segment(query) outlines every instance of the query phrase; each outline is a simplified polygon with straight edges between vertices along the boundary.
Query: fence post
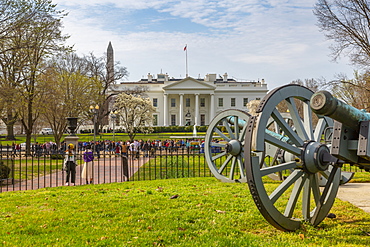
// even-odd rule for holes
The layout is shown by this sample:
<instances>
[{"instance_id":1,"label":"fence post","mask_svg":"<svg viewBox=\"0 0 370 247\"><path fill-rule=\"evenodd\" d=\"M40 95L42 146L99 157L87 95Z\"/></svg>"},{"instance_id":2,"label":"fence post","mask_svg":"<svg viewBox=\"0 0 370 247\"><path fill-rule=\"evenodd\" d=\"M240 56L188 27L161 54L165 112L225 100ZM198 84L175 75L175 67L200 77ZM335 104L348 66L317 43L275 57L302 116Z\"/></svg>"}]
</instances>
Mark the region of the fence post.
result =
<instances>
[{"instance_id":1,"label":"fence post","mask_svg":"<svg viewBox=\"0 0 370 247\"><path fill-rule=\"evenodd\" d=\"M122 164L123 176L127 177L126 178L126 181L129 181L129 173L128 164L128 160L127 156L122 155L121 162L122 160Z\"/></svg>"}]
</instances>

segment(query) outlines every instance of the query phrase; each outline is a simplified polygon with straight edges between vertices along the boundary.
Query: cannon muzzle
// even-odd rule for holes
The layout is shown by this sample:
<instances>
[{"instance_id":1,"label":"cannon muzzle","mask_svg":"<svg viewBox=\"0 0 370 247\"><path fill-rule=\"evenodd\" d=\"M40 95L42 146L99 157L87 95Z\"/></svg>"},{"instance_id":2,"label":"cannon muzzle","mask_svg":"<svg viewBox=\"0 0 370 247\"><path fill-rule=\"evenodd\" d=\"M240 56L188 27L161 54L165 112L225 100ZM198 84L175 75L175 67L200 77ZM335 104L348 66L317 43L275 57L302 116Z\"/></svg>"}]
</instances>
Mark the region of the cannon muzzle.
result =
<instances>
[{"instance_id":1,"label":"cannon muzzle","mask_svg":"<svg viewBox=\"0 0 370 247\"><path fill-rule=\"evenodd\" d=\"M320 115L327 116L339 122L356 131L358 131L359 127L361 121L365 121L370 120L370 114L349 105L334 97L330 92L326 91L319 91L312 95L310 102L310 105L313 112Z\"/></svg>"}]
</instances>

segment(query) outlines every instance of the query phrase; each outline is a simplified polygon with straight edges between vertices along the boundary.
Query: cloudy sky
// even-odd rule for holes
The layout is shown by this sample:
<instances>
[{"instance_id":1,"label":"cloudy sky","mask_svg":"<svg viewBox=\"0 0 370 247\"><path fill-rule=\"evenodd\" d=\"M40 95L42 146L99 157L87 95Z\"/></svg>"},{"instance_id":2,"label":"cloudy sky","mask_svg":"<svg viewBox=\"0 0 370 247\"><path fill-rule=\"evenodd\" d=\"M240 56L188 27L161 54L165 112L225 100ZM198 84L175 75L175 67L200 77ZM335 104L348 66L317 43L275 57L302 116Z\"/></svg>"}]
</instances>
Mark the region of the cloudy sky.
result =
<instances>
[{"instance_id":1,"label":"cloudy sky","mask_svg":"<svg viewBox=\"0 0 370 247\"><path fill-rule=\"evenodd\" d=\"M68 44L73 45L79 55L91 53L101 57L106 51L109 41L111 41L115 52L115 59L128 69L129 75L126 81L137 81L149 74L168 73L170 77L184 78L186 73L185 53L183 49L187 43L189 76L202 78L208 73L215 73L221 75L227 72L230 77L243 80L258 80L265 79L269 89L289 83L293 80L310 78L332 80L338 74L343 73L352 78L353 70L345 57L336 63L331 61L329 48L330 44L316 26L316 18L312 12L315 0L160 0L52 0L62 9L70 13L64 20L64 33L71 35Z\"/></svg>"}]
</instances>

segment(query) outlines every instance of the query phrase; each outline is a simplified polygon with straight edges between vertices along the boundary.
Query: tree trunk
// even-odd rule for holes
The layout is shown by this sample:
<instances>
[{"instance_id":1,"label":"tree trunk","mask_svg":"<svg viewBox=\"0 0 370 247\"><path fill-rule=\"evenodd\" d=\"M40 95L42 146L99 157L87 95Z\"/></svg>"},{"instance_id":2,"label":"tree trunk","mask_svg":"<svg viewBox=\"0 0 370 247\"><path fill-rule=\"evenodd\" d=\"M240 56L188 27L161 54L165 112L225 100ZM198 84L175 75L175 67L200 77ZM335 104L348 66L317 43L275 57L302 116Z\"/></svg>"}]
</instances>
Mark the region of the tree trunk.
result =
<instances>
[{"instance_id":1,"label":"tree trunk","mask_svg":"<svg viewBox=\"0 0 370 247\"><path fill-rule=\"evenodd\" d=\"M7 124L6 125L7 131L7 135L6 140L16 140L14 133L14 123L12 122Z\"/></svg>"}]
</instances>

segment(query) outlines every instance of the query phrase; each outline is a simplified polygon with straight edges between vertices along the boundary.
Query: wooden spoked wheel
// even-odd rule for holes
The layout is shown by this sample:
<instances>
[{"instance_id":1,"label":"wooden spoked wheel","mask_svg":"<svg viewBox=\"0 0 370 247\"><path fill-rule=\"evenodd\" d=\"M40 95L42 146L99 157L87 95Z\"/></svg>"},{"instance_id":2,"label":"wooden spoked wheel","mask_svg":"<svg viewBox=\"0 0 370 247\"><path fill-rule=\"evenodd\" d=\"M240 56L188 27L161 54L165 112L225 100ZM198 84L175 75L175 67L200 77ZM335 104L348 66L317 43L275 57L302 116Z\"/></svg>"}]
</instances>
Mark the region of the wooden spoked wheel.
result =
<instances>
[{"instance_id":1,"label":"wooden spoked wheel","mask_svg":"<svg viewBox=\"0 0 370 247\"><path fill-rule=\"evenodd\" d=\"M244 165L244 154L243 154L246 125L251 115L241 110L225 110L217 115L211 122L206 134L204 148L206 161L213 175L222 182L246 182L246 177ZM262 155L266 158L273 159L270 163L279 164L283 159L281 149L267 143L266 146L265 152L261 153L256 153L256 155ZM282 173L273 173L268 175L271 179L278 180L282 179ZM270 166L262 158L261 166ZM274 124L273 118L268 121L268 126Z\"/></svg>"},{"instance_id":2,"label":"wooden spoked wheel","mask_svg":"<svg viewBox=\"0 0 370 247\"><path fill-rule=\"evenodd\" d=\"M315 115L310 108L309 101L313 92L305 87L290 84L274 90L267 95L261 102L257 111L257 115L250 118L246 128L244 153L247 181L253 198L259 210L268 222L278 229L286 231L293 231L299 228L302 220L307 221L314 225L319 224L326 216L330 210L337 194L341 173L339 166L331 161L330 149L323 139L323 134L327 127L332 126L332 119ZM281 161L276 163L270 163L265 154L267 146L272 146L280 152ZM283 180L271 182L269 174L284 174ZM321 175L327 179L325 186L320 189L320 179ZM288 118L278 111L285 105L286 109L284 115L289 114ZM261 162L270 164L261 166ZM270 118L275 121L272 126Z\"/></svg>"},{"instance_id":3,"label":"wooden spoked wheel","mask_svg":"<svg viewBox=\"0 0 370 247\"><path fill-rule=\"evenodd\" d=\"M246 125L249 121L250 115L244 111L236 110L227 110L220 113L214 117L209 126L206 133L204 147L206 161L213 175L222 182L246 182L246 176L244 166L244 157L243 153Z\"/></svg>"}]
</instances>

